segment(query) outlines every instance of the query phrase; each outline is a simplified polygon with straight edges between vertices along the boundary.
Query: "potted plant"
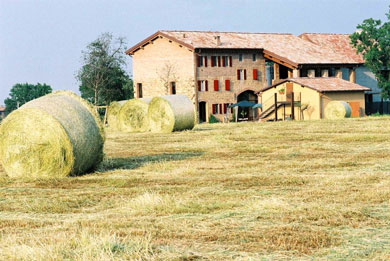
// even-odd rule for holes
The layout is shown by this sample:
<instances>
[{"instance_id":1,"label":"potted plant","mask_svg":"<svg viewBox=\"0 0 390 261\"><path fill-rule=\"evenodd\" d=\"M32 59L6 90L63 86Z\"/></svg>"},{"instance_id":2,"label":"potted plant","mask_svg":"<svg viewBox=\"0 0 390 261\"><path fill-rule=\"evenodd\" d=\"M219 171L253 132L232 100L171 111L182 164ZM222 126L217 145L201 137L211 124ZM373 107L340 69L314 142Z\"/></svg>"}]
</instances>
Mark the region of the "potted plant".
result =
<instances>
[{"instance_id":1,"label":"potted plant","mask_svg":"<svg viewBox=\"0 0 390 261\"><path fill-rule=\"evenodd\" d=\"M279 94L282 95L285 93L285 88L281 88L280 90L279 88Z\"/></svg>"}]
</instances>

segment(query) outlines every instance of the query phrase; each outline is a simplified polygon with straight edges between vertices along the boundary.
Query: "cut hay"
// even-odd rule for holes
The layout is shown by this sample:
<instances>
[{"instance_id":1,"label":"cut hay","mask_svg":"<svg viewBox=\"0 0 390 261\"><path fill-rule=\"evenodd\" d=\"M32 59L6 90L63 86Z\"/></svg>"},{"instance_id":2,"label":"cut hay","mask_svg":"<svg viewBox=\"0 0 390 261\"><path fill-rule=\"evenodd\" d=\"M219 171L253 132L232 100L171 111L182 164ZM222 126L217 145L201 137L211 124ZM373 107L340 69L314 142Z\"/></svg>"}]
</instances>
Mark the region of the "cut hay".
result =
<instances>
[{"instance_id":1,"label":"cut hay","mask_svg":"<svg viewBox=\"0 0 390 261\"><path fill-rule=\"evenodd\" d=\"M118 118L119 124L119 129L124 132L145 132L149 131L148 105L152 98L143 98L141 99L133 99L126 101L120 109Z\"/></svg>"},{"instance_id":2,"label":"cut hay","mask_svg":"<svg viewBox=\"0 0 390 261\"><path fill-rule=\"evenodd\" d=\"M108 128L110 128L112 130L119 130L120 128L119 117L119 113L123 104L127 102L128 101L113 101L115 102L111 102L108 108L107 114L107 118Z\"/></svg>"},{"instance_id":3,"label":"cut hay","mask_svg":"<svg viewBox=\"0 0 390 261\"><path fill-rule=\"evenodd\" d=\"M351 108L349 104L347 102L343 101L332 101L328 103L325 109L324 115L326 119L338 119L349 118L351 115Z\"/></svg>"},{"instance_id":4,"label":"cut hay","mask_svg":"<svg viewBox=\"0 0 390 261\"><path fill-rule=\"evenodd\" d=\"M104 133L102 124L96 112L91 105L73 93L67 92L56 92L29 102L10 114L4 121L0 127L0 160L7 174L11 177L42 178L55 178L81 174L93 169L100 163L103 157Z\"/></svg>"},{"instance_id":5,"label":"cut hay","mask_svg":"<svg viewBox=\"0 0 390 261\"><path fill-rule=\"evenodd\" d=\"M190 129L194 128L195 122L195 113L194 106L190 99L183 95L171 95L169 96L157 97L153 98L149 104L148 115L150 122L150 130L153 132L164 133L168 133L174 131L178 131Z\"/></svg>"}]
</instances>

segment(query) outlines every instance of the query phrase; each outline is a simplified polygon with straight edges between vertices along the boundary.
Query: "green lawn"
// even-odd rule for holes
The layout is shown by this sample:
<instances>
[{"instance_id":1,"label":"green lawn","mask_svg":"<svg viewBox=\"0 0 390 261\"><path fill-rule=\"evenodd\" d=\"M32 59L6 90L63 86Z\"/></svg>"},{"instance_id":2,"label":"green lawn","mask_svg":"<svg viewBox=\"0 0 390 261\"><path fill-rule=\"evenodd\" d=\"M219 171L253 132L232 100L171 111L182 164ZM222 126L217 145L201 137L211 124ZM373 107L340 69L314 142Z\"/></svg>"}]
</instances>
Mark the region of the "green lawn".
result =
<instances>
[{"instance_id":1,"label":"green lawn","mask_svg":"<svg viewBox=\"0 0 390 261\"><path fill-rule=\"evenodd\" d=\"M290 259L371 259L390 260L390 116L336 121L286 122L198 125L194 130L169 134L133 134L107 133L106 159L95 173L82 176L53 180L12 180L0 171L0 260L105 260L118 259L171 260Z\"/></svg>"}]
</instances>

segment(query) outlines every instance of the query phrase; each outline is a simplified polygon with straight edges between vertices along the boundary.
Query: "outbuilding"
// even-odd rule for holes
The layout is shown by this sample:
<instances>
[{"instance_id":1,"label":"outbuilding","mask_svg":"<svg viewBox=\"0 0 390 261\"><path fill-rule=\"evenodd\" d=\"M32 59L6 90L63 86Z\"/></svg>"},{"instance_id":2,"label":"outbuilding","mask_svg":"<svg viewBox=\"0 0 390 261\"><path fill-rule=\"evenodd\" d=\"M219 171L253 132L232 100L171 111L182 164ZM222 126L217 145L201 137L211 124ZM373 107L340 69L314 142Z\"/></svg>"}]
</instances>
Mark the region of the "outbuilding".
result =
<instances>
[{"instance_id":1,"label":"outbuilding","mask_svg":"<svg viewBox=\"0 0 390 261\"><path fill-rule=\"evenodd\" d=\"M350 105L352 112L350 117L361 117L365 115L365 92L370 90L370 89L355 83L343 80L339 78L331 77L321 77L319 78L305 77L293 78L286 79L263 89L258 92L259 98L259 103L261 103L263 109L259 116L260 120L268 120L277 118L279 120L291 119L306 120L324 119L324 111L327 105L331 101L345 101Z\"/></svg>"}]
</instances>

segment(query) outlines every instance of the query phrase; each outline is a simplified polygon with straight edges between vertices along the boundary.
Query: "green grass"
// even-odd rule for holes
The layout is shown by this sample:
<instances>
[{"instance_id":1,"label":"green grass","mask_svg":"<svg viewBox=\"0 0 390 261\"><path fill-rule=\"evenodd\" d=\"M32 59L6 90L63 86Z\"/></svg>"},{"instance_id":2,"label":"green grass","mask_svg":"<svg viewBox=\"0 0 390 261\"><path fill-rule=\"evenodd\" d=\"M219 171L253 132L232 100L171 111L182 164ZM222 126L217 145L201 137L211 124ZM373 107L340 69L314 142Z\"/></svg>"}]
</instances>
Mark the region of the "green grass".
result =
<instances>
[{"instance_id":1,"label":"green grass","mask_svg":"<svg viewBox=\"0 0 390 261\"><path fill-rule=\"evenodd\" d=\"M0 170L0 260L186 260L267 260L274 259L389 260L390 254L390 117L370 117L362 119L350 119L337 121L285 122L198 125L194 130L167 134L134 134L108 133L105 152L107 157L96 172L88 175L51 180L16 180L8 178Z\"/></svg>"}]
</instances>

